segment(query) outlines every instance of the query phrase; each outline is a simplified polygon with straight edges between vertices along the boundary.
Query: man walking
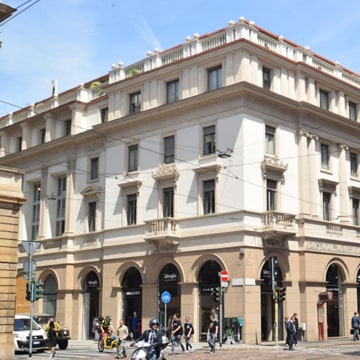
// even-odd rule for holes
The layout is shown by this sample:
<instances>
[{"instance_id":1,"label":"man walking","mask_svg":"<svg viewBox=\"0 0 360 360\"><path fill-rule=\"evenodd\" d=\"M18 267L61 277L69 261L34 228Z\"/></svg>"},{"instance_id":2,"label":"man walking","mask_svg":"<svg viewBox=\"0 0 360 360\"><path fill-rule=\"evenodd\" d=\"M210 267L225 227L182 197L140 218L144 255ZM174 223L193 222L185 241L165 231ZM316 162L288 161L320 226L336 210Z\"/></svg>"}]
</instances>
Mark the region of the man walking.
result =
<instances>
[{"instance_id":1,"label":"man walking","mask_svg":"<svg viewBox=\"0 0 360 360\"><path fill-rule=\"evenodd\" d=\"M181 322L177 313L176 312L173 316L172 326L171 333L171 353L174 354L174 349L175 345L179 346L180 344L183 353L184 351L185 353L185 349L181 341L182 333L183 335L183 330Z\"/></svg>"},{"instance_id":2,"label":"man walking","mask_svg":"<svg viewBox=\"0 0 360 360\"><path fill-rule=\"evenodd\" d=\"M360 321L358 312L354 312L354 314L351 320L351 324L353 331L353 341L358 341L359 339L359 329Z\"/></svg>"}]
</instances>

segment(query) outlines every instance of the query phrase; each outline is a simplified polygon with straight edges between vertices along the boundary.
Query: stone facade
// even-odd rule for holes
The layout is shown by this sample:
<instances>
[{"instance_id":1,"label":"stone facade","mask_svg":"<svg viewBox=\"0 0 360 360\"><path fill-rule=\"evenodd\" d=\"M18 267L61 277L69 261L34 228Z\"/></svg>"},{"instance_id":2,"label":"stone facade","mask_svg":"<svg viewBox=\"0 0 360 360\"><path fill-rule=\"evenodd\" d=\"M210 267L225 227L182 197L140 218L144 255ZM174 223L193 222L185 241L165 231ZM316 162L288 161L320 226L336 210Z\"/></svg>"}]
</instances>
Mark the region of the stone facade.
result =
<instances>
[{"instance_id":1,"label":"stone facade","mask_svg":"<svg viewBox=\"0 0 360 360\"><path fill-rule=\"evenodd\" d=\"M115 323L123 317L131 328L134 311L141 317L142 329L146 328L150 318L158 315L165 326L168 315L175 312L193 319L197 340L203 340L210 311L224 310L223 331L248 344L284 339L284 315L298 313L303 337L307 340L347 335L351 316L359 306L359 266L358 255L360 200L359 91L360 77L346 69L288 40L265 31L243 18L214 33L187 39L185 43L164 52L148 53L144 60L126 67L121 63L113 66L108 75L52 97L0 119L1 140L0 165L12 165L24 170L24 195L30 199L21 211L20 240L39 240L40 246L34 255L37 263L36 279L45 282L46 296L35 304L35 312L55 313L59 321L69 327L74 339L92 338L94 317L109 314ZM231 274L229 283L220 285L219 272L224 268ZM225 291L222 305L211 294L221 285ZM173 296L166 307L160 297L166 290ZM18 271L18 292L24 291L20 265ZM277 302L280 289L286 289L285 301ZM18 308L25 306L24 294L17 301ZM20 261L27 255L20 250Z\"/></svg>"},{"instance_id":2,"label":"stone facade","mask_svg":"<svg viewBox=\"0 0 360 360\"><path fill-rule=\"evenodd\" d=\"M13 334L16 296L16 281L18 258L18 237L20 208L25 202L21 189L21 180L24 172L15 169L0 167L0 238L1 242L0 247L0 301L1 305L0 314L0 359L14 359L14 345Z\"/></svg>"}]
</instances>

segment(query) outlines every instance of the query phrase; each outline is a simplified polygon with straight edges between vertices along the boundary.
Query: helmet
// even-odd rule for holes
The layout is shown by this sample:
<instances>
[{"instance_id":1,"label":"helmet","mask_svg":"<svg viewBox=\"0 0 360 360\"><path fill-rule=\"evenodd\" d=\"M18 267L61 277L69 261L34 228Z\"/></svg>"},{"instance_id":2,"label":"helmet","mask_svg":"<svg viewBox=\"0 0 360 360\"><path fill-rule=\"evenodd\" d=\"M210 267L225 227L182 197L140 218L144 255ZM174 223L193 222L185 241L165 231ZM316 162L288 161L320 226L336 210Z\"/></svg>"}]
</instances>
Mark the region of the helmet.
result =
<instances>
[{"instance_id":1,"label":"helmet","mask_svg":"<svg viewBox=\"0 0 360 360\"><path fill-rule=\"evenodd\" d=\"M159 326L159 322L156 318L152 318L149 322L149 327L151 327L151 326L156 324L157 325Z\"/></svg>"}]
</instances>

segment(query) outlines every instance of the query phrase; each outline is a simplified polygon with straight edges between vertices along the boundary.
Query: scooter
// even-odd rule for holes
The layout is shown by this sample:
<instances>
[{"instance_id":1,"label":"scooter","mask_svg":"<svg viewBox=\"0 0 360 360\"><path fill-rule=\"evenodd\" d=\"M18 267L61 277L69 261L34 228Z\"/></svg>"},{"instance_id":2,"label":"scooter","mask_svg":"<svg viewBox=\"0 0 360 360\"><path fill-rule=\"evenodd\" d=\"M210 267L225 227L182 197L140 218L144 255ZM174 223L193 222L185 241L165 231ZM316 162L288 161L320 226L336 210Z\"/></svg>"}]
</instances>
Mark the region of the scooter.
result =
<instances>
[{"instance_id":1,"label":"scooter","mask_svg":"<svg viewBox=\"0 0 360 360\"><path fill-rule=\"evenodd\" d=\"M131 355L131 360L149 360L150 358L149 351L153 345L151 345L143 341L139 341L136 345L137 347ZM166 336L162 336L161 342L159 347L160 349L160 354L157 360L166 360L164 356L165 354L164 352L166 348L169 344L169 340Z\"/></svg>"},{"instance_id":2,"label":"scooter","mask_svg":"<svg viewBox=\"0 0 360 360\"><path fill-rule=\"evenodd\" d=\"M104 349L112 350L110 349L116 349L118 354L121 349L120 350L120 345L121 341L119 341L117 337L109 335L103 331L100 334L98 341L98 351L103 353Z\"/></svg>"}]
</instances>

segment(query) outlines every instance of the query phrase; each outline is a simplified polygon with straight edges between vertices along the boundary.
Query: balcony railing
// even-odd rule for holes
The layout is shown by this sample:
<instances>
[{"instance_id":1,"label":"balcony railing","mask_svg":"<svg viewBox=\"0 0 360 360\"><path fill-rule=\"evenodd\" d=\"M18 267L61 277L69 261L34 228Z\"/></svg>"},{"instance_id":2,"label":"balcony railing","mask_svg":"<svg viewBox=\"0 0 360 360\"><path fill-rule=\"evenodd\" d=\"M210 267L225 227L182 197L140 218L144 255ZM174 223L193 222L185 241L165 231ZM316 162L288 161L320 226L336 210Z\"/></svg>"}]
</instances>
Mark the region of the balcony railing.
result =
<instances>
[{"instance_id":1,"label":"balcony railing","mask_svg":"<svg viewBox=\"0 0 360 360\"><path fill-rule=\"evenodd\" d=\"M145 241L154 245L158 249L156 250L165 251L176 250L179 240L178 220L171 218L163 218L159 219L151 220L145 222Z\"/></svg>"},{"instance_id":2,"label":"balcony railing","mask_svg":"<svg viewBox=\"0 0 360 360\"><path fill-rule=\"evenodd\" d=\"M266 239L273 238L284 238L294 236L296 233L295 219L295 215L273 211L269 211L262 215L262 228L261 230L263 235L262 237Z\"/></svg>"}]
</instances>

